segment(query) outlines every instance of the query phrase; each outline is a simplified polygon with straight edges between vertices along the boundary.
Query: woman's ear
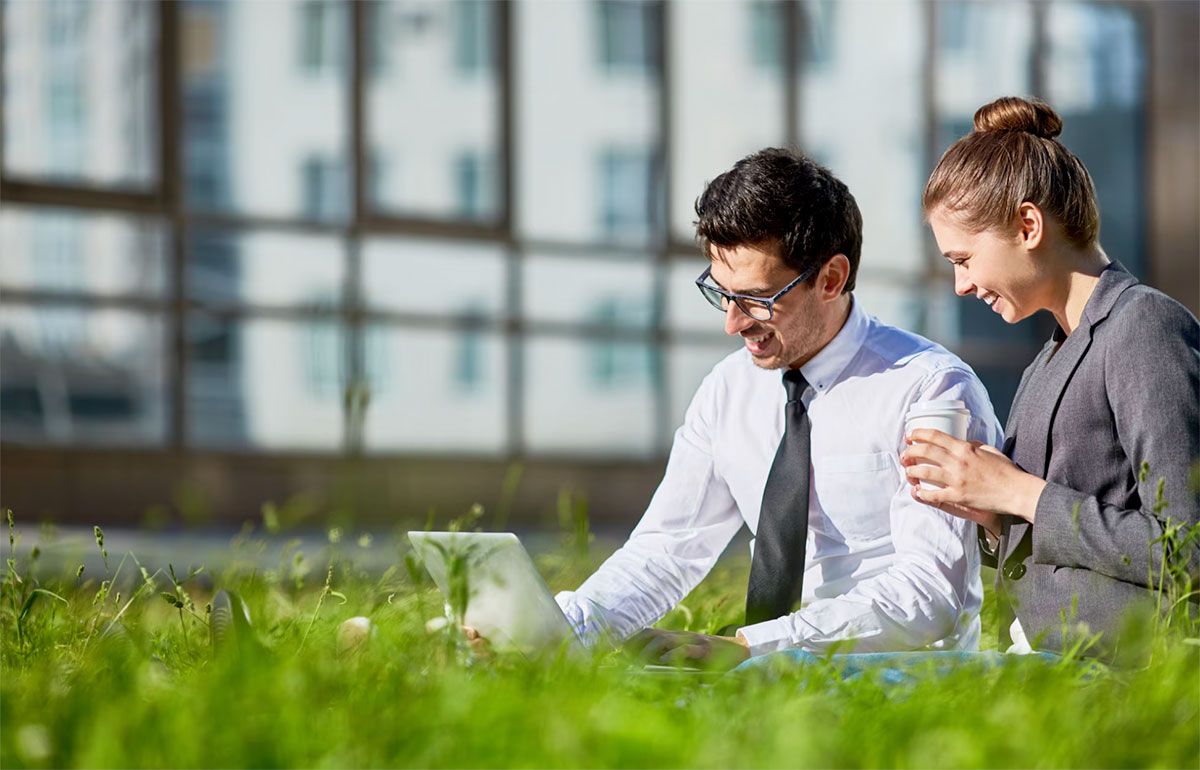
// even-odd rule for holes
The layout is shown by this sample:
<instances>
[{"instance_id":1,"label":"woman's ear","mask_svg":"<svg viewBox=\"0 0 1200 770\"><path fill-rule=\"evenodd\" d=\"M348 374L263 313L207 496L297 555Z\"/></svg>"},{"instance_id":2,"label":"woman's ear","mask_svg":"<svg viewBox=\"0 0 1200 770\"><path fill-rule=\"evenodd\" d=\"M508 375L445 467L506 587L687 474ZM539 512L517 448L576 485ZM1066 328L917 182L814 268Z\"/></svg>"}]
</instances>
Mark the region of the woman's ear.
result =
<instances>
[{"instance_id":1,"label":"woman's ear","mask_svg":"<svg viewBox=\"0 0 1200 770\"><path fill-rule=\"evenodd\" d=\"M844 255L839 253L830 258L822 268L819 274L817 285L822 297L828 299L835 298L843 293L843 289L849 277L850 265L848 258Z\"/></svg>"},{"instance_id":2,"label":"woman's ear","mask_svg":"<svg viewBox=\"0 0 1200 770\"><path fill-rule=\"evenodd\" d=\"M1045 222L1043 214L1038 206L1029 202L1024 202L1018 207L1017 218L1019 229L1018 234L1022 245L1028 250L1036 249L1040 244L1045 233Z\"/></svg>"}]
</instances>

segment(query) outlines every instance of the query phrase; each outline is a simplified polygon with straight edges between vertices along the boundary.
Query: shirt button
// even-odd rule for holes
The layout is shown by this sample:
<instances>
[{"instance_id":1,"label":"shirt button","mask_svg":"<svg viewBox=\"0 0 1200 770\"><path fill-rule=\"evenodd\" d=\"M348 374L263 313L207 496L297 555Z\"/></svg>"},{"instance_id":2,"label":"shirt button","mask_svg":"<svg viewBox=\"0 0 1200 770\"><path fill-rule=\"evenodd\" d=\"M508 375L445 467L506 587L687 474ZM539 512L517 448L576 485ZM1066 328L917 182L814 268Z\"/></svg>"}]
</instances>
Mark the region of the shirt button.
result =
<instances>
[{"instance_id":1,"label":"shirt button","mask_svg":"<svg viewBox=\"0 0 1200 770\"><path fill-rule=\"evenodd\" d=\"M1005 565L1004 572L1005 577L1011 580L1018 580L1022 578L1026 572L1026 567L1024 563L1020 562Z\"/></svg>"}]
</instances>

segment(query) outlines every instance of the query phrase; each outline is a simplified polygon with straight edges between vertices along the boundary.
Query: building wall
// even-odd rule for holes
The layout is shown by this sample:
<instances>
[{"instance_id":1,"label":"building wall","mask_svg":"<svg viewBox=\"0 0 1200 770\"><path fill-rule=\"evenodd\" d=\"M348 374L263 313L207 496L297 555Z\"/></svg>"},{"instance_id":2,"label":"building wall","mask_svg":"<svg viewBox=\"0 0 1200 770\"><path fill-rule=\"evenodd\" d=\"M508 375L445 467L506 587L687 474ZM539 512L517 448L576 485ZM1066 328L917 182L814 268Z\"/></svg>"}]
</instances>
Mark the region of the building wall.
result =
<instances>
[{"instance_id":1,"label":"building wall","mask_svg":"<svg viewBox=\"0 0 1200 770\"><path fill-rule=\"evenodd\" d=\"M1195 314L1200 314L1200 145L1200 49L1195 42L1200 36L1200 4L1181 2L1156 4L1149 11L1149 46L1151 53L1151 108L1149 116L1149 191L1148 219L1150 258L1149 276L1151 283L1181 302Z\"/></svg>"},{"instance_id":2,"label":"building wall","mask_svg":"<svg viewBox=\"0 0 1200 770\"><path fill-rule=\"evenodd\" d=\"M1065 140L1091 167L1100 191L1106 249L1137 273L1196 310L1200 288L1196 9L1191 3L827 2L518 3L512 6L511 91L505 92L494 31L500 4L409 1L367 6L333 2L90 2L4 3L4 162L0 182L0 374L3 505L65 518L136 522L148 514L205 508L216 518L252 517L263 501L309 495L332 507L349 498L367 519L495 501L514 462L527 469L513 517L537 521L567 486L588 493L596 518L627 522L640 513L661 472L672 435L701 377L735 346L691 283L705 265L691 243L692 203L708 180L757 147L792 143L831 167L856 193L866 224L857 296L870 313L946 344L976 367L1003 416L1021 370L1047 333L1044 318L1008 328L980 304L957 298L918 209L925 175L983 102L1006 93L1042 93L1065 115ZM178 138L182 199L155 193L158 151L156 8L178 13L181 117ZM353 8L381 8L367 19L363 129L368 221L356 218L348 40ZM501 121L506 92L513 124Z\"/></svg>"}]
</instances>

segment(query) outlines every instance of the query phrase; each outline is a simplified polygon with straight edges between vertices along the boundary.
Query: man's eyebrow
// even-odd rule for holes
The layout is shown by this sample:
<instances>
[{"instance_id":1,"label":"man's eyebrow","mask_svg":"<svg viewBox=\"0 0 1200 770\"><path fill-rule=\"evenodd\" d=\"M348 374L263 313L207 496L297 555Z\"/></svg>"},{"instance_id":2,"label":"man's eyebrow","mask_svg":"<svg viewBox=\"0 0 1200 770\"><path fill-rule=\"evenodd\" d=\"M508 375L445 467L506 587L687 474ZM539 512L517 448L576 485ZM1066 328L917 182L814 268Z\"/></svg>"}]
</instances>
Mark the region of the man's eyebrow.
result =
<instances>
[{"instance_id":1,"label":"man's eyebrow","mask_svg":"<svg viewBox=\"0 0 1200 770\"><path fill-rule=\"evenodd\" d=\"M742 295L767 295L774 294L773 290L769 288L755 288L738 291L726 287L720 283L714 278L712 278L714 284L730 293Z\"/></svg>"},{"instance_id":2,"label":"man's eyebrow","mask_svg":"<svg viewBox=\"0 0 1200 770\"><path fill-rule=\"evenodd\" d=\"M943 253L943 256L948 260L963 259L970 256L968 252L951 250Z\"/></svg>"}]
</instances>

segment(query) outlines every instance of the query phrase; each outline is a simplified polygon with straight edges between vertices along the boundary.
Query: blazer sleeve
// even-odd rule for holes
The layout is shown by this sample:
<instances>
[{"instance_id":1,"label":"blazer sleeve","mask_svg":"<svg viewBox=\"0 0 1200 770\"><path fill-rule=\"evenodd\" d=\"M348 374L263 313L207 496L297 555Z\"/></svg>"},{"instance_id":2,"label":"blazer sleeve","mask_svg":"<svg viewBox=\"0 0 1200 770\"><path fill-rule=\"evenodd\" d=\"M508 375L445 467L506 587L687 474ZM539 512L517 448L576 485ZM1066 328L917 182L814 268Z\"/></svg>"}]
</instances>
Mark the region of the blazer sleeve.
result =
<instances>
[{"instance_id":1,"label":"blazer sleeve","mask_svg":"<svg viewBox=\"0 0 1200 770\"><path fill-rule=\"evenodd\" d=\"M1157 586L1165 550L1162 535L1170 524L1182 524L1185 530L1200 521L1200 500L1191 477L1200 451L1200 327L1188 311L1164 295L1153 293L1138 298L1115 322L1107 331L1105 345L1105 386L1118 440L1131 465L1130 474L1136 482L1140 508L1128 509L1106 504L1096 497L1055 483L1048 483L1037 504L1032 556L1037 563L1089 569L1119 580L1149 587ZM1192 548L1188 554L1173 554L1194 578L1200 573L1200 549Z\"/></svg>"}]
</instances>

